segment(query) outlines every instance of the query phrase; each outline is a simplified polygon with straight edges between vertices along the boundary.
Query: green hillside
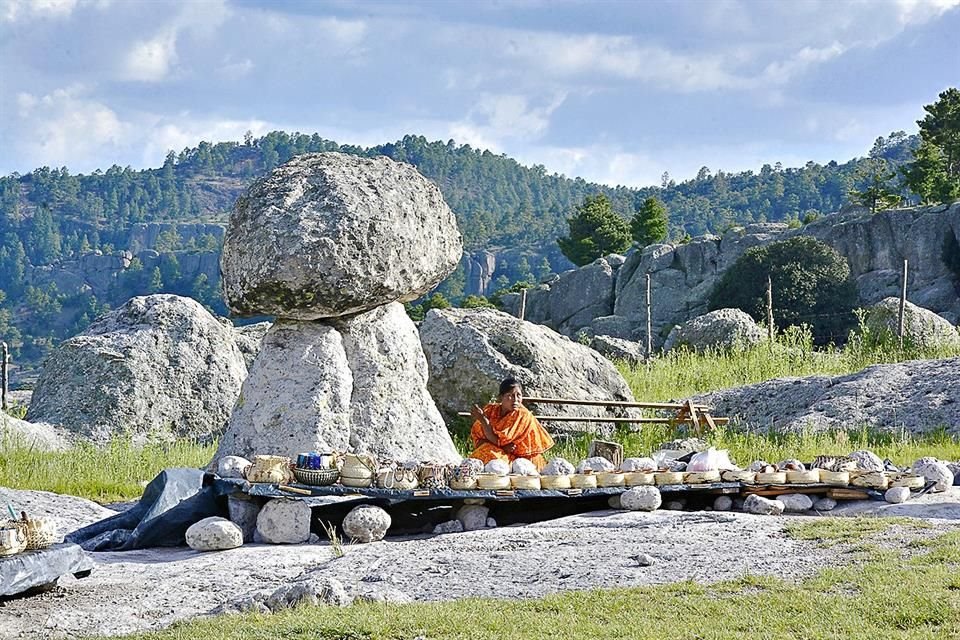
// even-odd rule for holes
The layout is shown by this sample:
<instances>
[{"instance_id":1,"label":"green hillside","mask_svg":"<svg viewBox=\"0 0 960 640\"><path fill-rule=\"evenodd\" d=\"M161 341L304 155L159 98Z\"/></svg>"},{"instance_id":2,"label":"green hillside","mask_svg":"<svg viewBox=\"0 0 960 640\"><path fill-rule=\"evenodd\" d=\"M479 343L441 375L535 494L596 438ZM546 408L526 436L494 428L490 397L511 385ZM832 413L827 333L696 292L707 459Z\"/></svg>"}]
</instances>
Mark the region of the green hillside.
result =
<instances>
[{"instance_id":1,"label":"green hillside","mask_svg":"<svg viewBox=\"0 0 960 640\"><path fill-rule=\"evenodd\" d=\"M524 166L503 155L414 136L371 148L342 145L315 135L274 132L260 138L249 136L242 142L206 143L169 155L161 168L140 170L116 166L84 175L46 167L0 178L0 337L12 345L15 359L28 364L38 362L56 342L83 329L101 311L148 292L170 292L191 295L218 312L226 313L219 295L216 263L222 231L205 223L225 223L234 200L252 180L295 155L308 152L335 151L369 156L381 154L412 164L438 185L457 217L468 253L484 249L507 254L494 275L498 286L571 266L557 249L556 238L567 233L566 217L585 196L602 192L610 198L617 213L628 218L645 198L655 196L667 204L672 238L720 230L734 223L793 220L838 210L861 179L865 159L792 168L765 165L760 172L727 173L703 168L695 179L676 183L665 176L663 186L638 189L606 186L547 172L542 165ZM900 132L879 140L869 155L897 165L909 160L918 140ZM455 299L464 294L462 268L446 283L445 291Z\"/></svg>"}]
</instances>

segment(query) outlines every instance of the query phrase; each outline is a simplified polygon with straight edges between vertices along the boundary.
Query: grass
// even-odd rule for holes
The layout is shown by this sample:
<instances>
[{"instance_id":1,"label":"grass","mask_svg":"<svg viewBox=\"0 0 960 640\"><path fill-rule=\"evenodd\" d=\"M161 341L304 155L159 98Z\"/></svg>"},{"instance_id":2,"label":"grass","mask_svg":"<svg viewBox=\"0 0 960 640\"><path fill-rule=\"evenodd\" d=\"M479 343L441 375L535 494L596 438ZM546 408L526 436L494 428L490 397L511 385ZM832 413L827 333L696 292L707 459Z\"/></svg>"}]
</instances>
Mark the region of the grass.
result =
<instances>
[{"instance_id":1,"label":"grass","mask_svg":"<svg viewBox=\"0 0 960 640\"><path fill-rule=\"evenodd\" d=\"M117 438L104 447L82 442L67 452L43 452L6 437L0 444L0 486L16 489L40 490L85 497L103 503L122 501L137 498L143 493L143 483L153 479L163 469L174 467L201 467L211 461L217 445L201 445L185 440L172 443L151 443L141 447L134 446L128 439Z\"/></svg>"},{"instance_id":2,"label":"grass","mask_svg":"<svg viewBox=\"0 0 960 640\"><path fill-rule=\"evenodd\" d=\"M520 600L472 599L448 602L399 605L363 603L344 608L302 607L272 615L242 614L181 623L161 632L124 637L163 640L204 637L228 639L374 639L423 638L482 639L568 639L634 637L667 637L675 639L792 638L831 638L857 640L960 637L960 530L924 541L916 555L905 559L896 550L886 551L862 544L858 563L847 567L825 569L798 584L771 577L752 577L703 585L690 582L649 587L560 593L540 599ZM820 522L802 527L801 534L808 537L821 527L828 538L842 535L833 524ZM882 535L884 519L880 521L869 537Z\"/></svg>"}]
</instances>

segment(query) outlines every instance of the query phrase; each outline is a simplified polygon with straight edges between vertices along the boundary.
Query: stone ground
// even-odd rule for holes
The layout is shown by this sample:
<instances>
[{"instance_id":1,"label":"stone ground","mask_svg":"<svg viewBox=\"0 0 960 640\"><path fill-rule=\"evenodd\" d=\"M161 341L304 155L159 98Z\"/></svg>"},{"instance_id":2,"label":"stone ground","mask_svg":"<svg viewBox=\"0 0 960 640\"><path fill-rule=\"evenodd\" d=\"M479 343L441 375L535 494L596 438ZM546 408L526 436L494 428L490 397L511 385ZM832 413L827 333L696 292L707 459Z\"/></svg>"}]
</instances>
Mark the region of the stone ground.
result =
<instances>
[{"instance_id":1,"label":"stone ground","mask_svg":"<svg viewBox=\"0 0 960 640\"><path fill-rule=\"evenodd\" d=\"M474 596L505 598L536 597L559 591L661 584L690 579L705 583L748 575L772 575L793 581L846 561L835 549L823 549L811 542L791 540L784 535L784 525L796 518L818 516L766 517L738 513L657 511L652 513L600 511L538 523L456 534L395 537L368 545L347 545L343 557L335 558L328 543L288 546L250 545L224 552L202 553L182 548L91 554L98 564L90 578L65 580L46 593L0 602L0 638L37 637L68 637L83 634L120 634L161 628L174 622L206 614L220 605L260 591L273 589L294 578L315 573L340 580L350 594L380 593L396 599L445 600ZM844 503L835 513L911 516L928 519L935 527L912 534L925 537L960 527L960 487L946 493L930 495L898 506L872 502ZM634 557L642 553L653 557L651 566L641 566ZM93 515L74 509L74 525Z\"/></svg>"}]
</instances>

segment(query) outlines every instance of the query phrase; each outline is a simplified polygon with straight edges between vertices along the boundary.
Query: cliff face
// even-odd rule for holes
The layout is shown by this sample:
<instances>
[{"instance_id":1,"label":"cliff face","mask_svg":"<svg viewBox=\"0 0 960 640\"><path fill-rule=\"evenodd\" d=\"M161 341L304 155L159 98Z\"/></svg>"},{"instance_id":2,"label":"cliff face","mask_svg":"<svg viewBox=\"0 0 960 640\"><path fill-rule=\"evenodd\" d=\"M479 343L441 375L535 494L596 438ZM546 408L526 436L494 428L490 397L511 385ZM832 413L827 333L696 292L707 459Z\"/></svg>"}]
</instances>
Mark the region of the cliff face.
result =
<instances>
[{"instance_id":1,"label":"cliff face","mask_svg":"<svg viewBox=\"0 0 960 640\"><path fill-rule=\"evenodd\" d=\"M707 312L708 297L721 276L748 248L799 235L810 235L830 245L847 258L863 306L873 305L890 296L899 296L903 260L908 259L908 299L916 305L932 310L956 324L960 316L960 277L951 272L945 261L946 247L960 241L960 204L893 210L872 214L860 210L830 215L793 231L784 224L757 224L737 228L721 236L706 235L682 245L651 245L626 257L610 256L578 269L565 272L551 282L527 292L525 319L547 325L569 336L583 329L624 338L644 340L646 336L646 274L651 275L652 331L654 343L660 345L671 327ZM515 315L519 309L519 295L504 296L506 308Z\"/></svg>"}]
</instances>

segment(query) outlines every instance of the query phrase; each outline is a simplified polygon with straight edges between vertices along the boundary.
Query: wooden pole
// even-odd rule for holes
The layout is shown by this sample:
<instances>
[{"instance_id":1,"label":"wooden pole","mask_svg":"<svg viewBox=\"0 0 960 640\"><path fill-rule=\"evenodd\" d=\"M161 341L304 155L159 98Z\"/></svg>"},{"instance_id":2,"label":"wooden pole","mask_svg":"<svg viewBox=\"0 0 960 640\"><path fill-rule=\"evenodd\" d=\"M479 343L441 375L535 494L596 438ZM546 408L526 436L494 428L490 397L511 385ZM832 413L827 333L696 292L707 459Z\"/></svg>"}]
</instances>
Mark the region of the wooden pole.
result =
<instances>
[{"instance_id":1,"label":"wooden pole","mask_svg":"<svg viewBox=\"0 0 960 640\"><path fill-rule=\"evenodd\" d=\"M519 319L524 320L525 318L525 312L527 293L527 289L522 289L520 293L520 299L519 316L518 314Z\"/></svg>"},{"instance_id":2,"label":"wooden pole","mask_svg":"<svg viewBox=\"0 0 960 640\"><path fill-rule=\"evenodd\" d=\"M766 294L766 302L768 341L770 348L773 349L774 339L773 314L772 293L772 281L770 276L768 275L767 289Z\"/></svg>"},{"instance_id":3,"label":"wooden pole","mask_svg":"<svg viewBox=\"0 0 960 640\"><path fill-rule=\"evenodd\" d=\"M652 356L652 316L651 281L651 275L647 272L645 281L646 285L646 356L649 361Z\"/></svg>"},{"instance_id":4,"label":"wooden pole","mask_svg":"<svg viewBox=\"0 0 960 640\"><path fill-rule=\"evenodd\" d=\"M899 308L898 329L899 347L902 351L904 340L904 321L907 290L908 260L904 258L903 265L902 284Z\"/></svg>"},{"instance_id":5,"label":"wooden pole","mask_svg":"<svg viewBox=\"0 0 960 640\"><path fill-rule=\"evenodd\" d=\"M4 410L8 410L8 378L9 356L8 346L6 342L0 342L0 409Z\"/></svg>"}]
</instances>

